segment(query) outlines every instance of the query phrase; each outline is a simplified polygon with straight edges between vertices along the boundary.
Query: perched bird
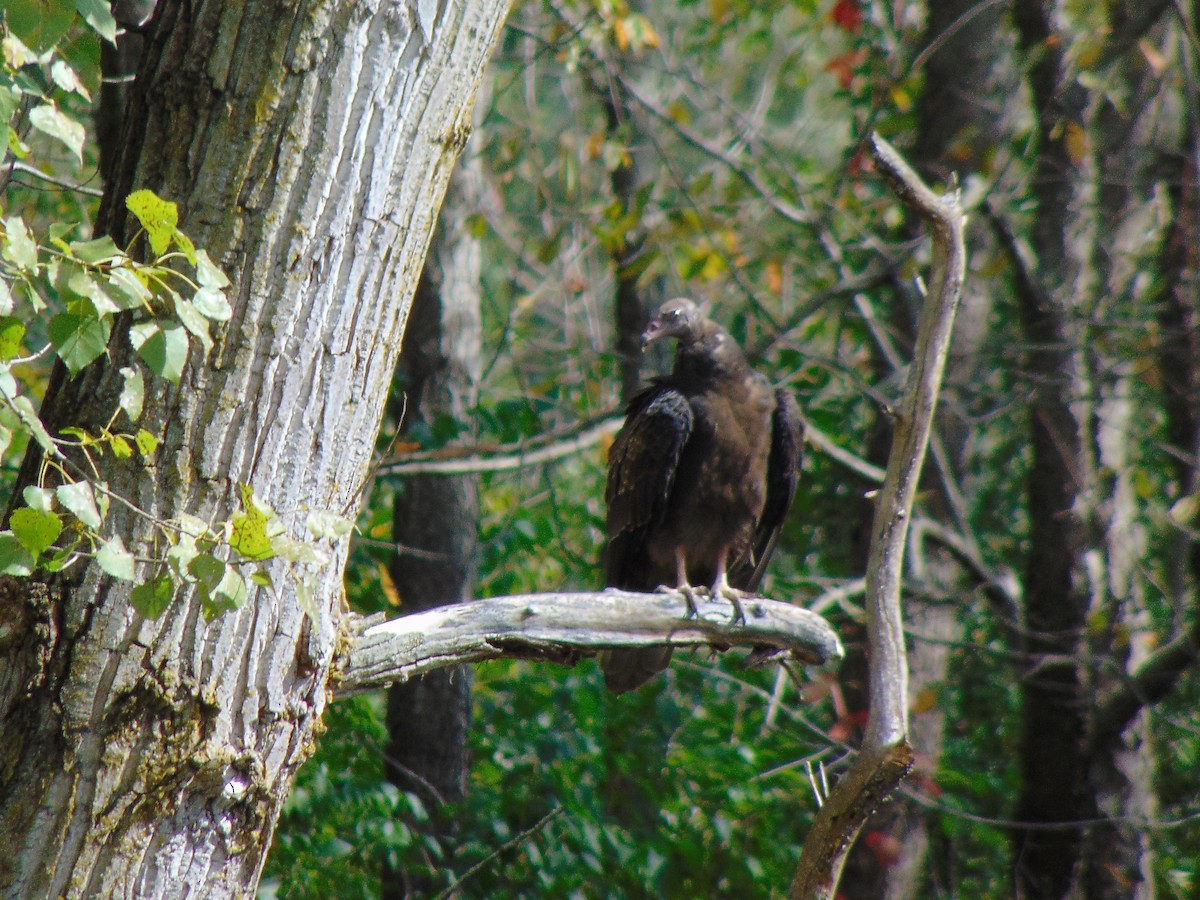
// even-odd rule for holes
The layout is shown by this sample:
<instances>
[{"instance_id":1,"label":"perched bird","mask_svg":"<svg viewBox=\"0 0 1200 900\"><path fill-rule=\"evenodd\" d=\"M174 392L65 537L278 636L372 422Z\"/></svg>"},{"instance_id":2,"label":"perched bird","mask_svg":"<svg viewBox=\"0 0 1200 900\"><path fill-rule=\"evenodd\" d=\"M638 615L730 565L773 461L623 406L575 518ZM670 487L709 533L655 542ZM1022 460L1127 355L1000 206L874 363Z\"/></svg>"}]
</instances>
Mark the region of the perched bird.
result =
<instances>
[{"instance_id":1,"label":"perched bird","mask_svg":"<svg viewBox=\"0 0 1200 900\"><path fill-rule=\"evenodd\" d=\"M642 334L643 347L663 338L676 338L678 345L672 374L653 379L628 405L626 421L610 449L606 499L608 511L604 567L607 586L647 592L671 585L685 593L694 616L696 584L732 601L737 619L743 619L739 596L757 589L794 495L802 447L802 423L796 401L784 390L773 391L766 378L751 369L735 340L688 299L665 302ZM637 687L669 665L671 647L607 650L599 656L607 686L617 694Z\"/></svg>"}]
</instances>

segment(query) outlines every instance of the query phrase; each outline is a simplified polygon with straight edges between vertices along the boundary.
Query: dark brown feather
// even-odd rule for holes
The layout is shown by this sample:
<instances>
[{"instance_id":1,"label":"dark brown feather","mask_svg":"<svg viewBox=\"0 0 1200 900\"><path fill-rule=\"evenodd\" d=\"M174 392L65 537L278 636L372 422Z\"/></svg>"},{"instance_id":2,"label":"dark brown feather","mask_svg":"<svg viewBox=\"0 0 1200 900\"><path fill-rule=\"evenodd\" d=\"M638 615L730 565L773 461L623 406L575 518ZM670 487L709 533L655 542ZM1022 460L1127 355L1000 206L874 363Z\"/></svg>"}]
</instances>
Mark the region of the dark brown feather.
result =
<instances>
[{"instance_id":1,"label":"dark brown feather","mask_svg":"<svg viewBox=\"0 0 1200 900\"><path fill-rule=\"evenodd\" d=\"M646 592L661 586L679 586L677 555L682 554L686 563L685 584L711 585L719 578L720 561L724 555L730 586L746 590L756 589L794 495L802 437L799 411L788 393L771 389L766 379L751 370L735 341L687 300L666 303L647 328L644 341L674 336L680 343L671 375L656 379L629 404L626 422L611 448L606 498L609 508L604 565L607 585ZM617 693L640 685L669 664L669 646L635 650L612 650L599 657L608 686Z\"/></svg>"}]
</instances>

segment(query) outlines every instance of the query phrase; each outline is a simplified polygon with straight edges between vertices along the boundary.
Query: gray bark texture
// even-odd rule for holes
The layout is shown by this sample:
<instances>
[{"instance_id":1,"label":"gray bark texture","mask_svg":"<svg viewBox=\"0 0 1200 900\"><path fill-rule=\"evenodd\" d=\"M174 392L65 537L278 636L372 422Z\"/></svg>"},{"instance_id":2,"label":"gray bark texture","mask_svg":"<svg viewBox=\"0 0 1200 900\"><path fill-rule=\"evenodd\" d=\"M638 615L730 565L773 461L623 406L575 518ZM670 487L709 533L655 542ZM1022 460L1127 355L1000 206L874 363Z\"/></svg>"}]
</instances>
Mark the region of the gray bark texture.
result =
<instances>
[{"instance_id":1,"label":"gray bark texture","mask_svg":"<svg viewBox=\"0 0 1200 900\"><path fill-rule=\"evenodd\" d=\"M161 519L187 513L220 522L237 510L238 484L248 484L277 511L293 537L303 539L306 513L319 509L353 517L357 512L412 296L449 174L470 129L473 95L508 8L505 3L178 2L160 3L126 115L100 223L121 242L131 235L122 200L133 189L147 187L180 204L180 225L233 279L234 316L206 358L194 347L180 384L149 383L143 425L164 437L153 466L107 460L102 475L114 491ZM344 540L328 565L300 574L278 559L268 565L275 588L255 588L244 607L206 623L194 595L177 596L163 617L146 621L129 606L129 584L113 581L92 564L42 584L9 580L0 586L0 722L0 837L9 849L0 862L0 893L7 897L231 897L252 895L282 802L328 699L327 681L342 639ZM122 382L118 367L137 363L119 334L107 356L72 380L56 372L41 412L49 428L92 426L109 418ZM140 557L154 554L154 531L144 518L115 505L107 522ZM303 613L294 585L297 573L312 579L311 616ZM26 462L23 484L36 476L36 460Z\"/></svg>"}]
</instances>

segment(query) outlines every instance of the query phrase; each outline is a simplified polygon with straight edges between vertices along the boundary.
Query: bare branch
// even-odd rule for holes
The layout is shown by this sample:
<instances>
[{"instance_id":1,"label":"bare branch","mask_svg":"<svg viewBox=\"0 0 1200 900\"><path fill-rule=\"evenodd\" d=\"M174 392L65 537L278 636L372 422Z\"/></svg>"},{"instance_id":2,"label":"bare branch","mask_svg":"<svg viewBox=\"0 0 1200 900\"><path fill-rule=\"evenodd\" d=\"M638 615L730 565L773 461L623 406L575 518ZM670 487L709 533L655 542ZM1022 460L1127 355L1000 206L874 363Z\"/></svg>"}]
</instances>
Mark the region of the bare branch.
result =
<instances>
[{"instance_id":1,"label":"bare branch","mask_svg":"<svg viewBox=\"0 0 1200 900\"><path fill-rule=\"evenodd\" d=\"M549 443L540 440L502 445L492 448L450 448L411 455L380 467L379 475L406 475L425 474L458 475L486 472L506 471L554 461L577 453L599 443L619 430L624 420L623 415L603 419L568 437Z\"/></svg>"},{"instance_id":2,"label":"bare branch","mask_svg":"<svg viewBox=\"0 0 1200 900\"><path fill-rule=\"evenodd\" d=\"M818 614L791 604L760 598L743 600L746 623L732 624L732 606L724 599L698 598L698 617L688 619L686 599L676 591L653 594L608 590L596 593L529 594L472 601L381 622L359 619L336 690L341 697L453 665L502 657L540 659L570 664L601 649L669 644L681 647L737 645L779 650L804 663L819 664L842 657L842 646L830 626Z\"/></svg>"},{"instance_id":3,"label":"bare branch","mask_svg":"<svg viewBox=\"0 0 1200 900\"><path fill-rule=\"evenodd\" d=\"M914 758L907 742L907 670L900 599L904 551L916 490L928 443L965 269L964 223L956 191L943 198L930 190L886 141L872 134L871 145L875 166L899 198L919 215L931 233L933 245L929 292L922 312L904 400L898 414L886 476L878 495L868 564L865 602L870 657L869 718L860 754L819 811L804 849L790 893L793 898L833 898L848 851L867 817L910 770Z\"/></svg>"}]
</instances>

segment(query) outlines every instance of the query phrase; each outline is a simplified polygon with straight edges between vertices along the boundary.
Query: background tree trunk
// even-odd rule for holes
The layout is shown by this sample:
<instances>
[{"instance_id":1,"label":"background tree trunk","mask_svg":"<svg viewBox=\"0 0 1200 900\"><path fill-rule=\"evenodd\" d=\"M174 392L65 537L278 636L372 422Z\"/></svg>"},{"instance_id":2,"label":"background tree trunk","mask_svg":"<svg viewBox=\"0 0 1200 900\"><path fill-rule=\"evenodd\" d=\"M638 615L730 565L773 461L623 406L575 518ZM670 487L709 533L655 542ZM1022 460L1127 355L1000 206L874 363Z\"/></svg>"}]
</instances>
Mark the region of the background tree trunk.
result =
<instances>
[{"instance_id":1,"label":"background tree trunk","mask_svg":"<svg viewBox=\"0 0 1200 900\"><path fill-rule=\"evenodd\" d=\"M441 6L431 19L425 4L394 4L377 11L349 1L320 4L161 3L122 130L121 150L102 212L103 225L120 240L131 236L122 199L134 188L148 187L180 204L181 226L234 280L234 317L206 360L195 349L178 387L160 383L147 390L144 426L164 436L153 467L110 462L101 473L113 490L159 518L189 514L220 522L237 509L238 484L248 484L279 513L291 536L302 539L308 510L355 515L412 296L451 167L468 135L473 94L506 12L504 2ZM244 607L206 624L194 595L179 597L159 620L145 621L129 606L128 587L89 565L40 587L9 581L4 592L24 630L24 640L6 643L1 672L0 831L13 851L0 871L0 888L7 896L243 896L254 889L280 807L324 708L338 634L346 545L341 541L325 567L301 574L277 559L268 566L275 589L255 589ZM106 421L123 381L117 370L132 360L127 340L117 334L108 356L74 379L55 373L42 414L51 430ZM108 523L139 556L152 553L153 530L144 519L114 505ZM300 610L293 575L311 579L311 616Z\"/></svg>"},{"instance_id":2,"label":"background tree trunk","mask_svg":"<svg viewBox=\"0 0 1200 900\"><path fill-rule=\"evenodd\" d=\"M484 186L478 158L467 157L455 173L414 301L402 362L405 434L420 430L438 432L455 426L458 433L451 443L472 443L477 433L471 424L481 373L480 247L468 230L467 217L477 210ZM478 572L478 474L457 476L419 475L404 478L394 502L394 541L417 552L398 551L390 568L405 613L471 599ZM451 833L454 826L443 806L457 803L465 797L467 773L466 738L470 720L470 668L456 665L389 688L387 721L390 738L386 760L388 778L400 788L417 794L430 811L434 837ZM440 882L429 872L403 872L384 866L383 898L432 895Z\"/></svg>"}]
</instances>

